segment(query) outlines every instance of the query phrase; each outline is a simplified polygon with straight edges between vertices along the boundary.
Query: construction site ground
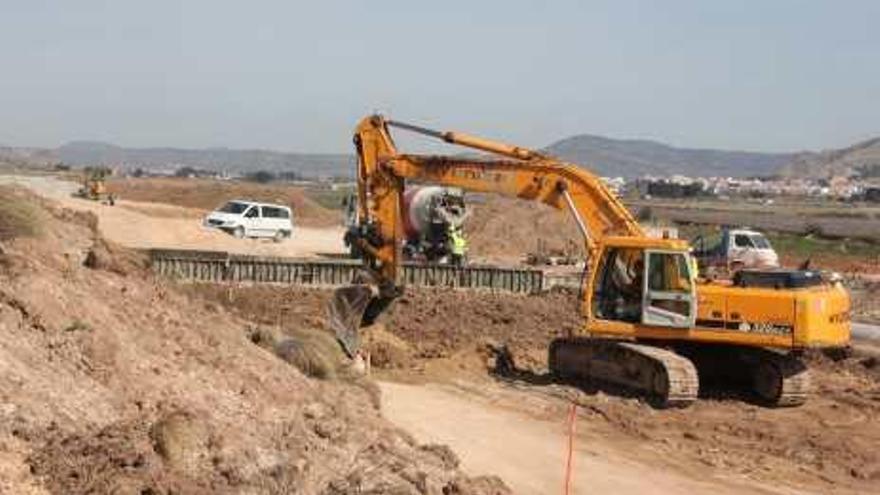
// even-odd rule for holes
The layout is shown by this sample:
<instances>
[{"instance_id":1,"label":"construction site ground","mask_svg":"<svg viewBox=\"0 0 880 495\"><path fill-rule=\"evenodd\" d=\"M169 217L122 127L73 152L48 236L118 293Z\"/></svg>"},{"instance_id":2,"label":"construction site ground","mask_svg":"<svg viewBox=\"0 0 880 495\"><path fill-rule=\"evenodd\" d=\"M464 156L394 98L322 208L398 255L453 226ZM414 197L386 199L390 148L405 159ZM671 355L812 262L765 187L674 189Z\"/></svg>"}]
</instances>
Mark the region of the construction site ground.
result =
<instances>
[{"instance_id":1,"label":"construction site ground","mask_svg":"<svg viewBox=\"0 0 880 495\"><path fill-rule=\"evenodd\" d=\"M255 341L255 325L220 306L187 294L150 274L141 255L102 238L95 215L38 199L26 190L0 188L0 377L0 493L24 494L118 493L122 494L305 493L338 494L369 493L450 493L493 494L510 493L498 478L466 476L456 455L446 447L421 443L381 416L377 385L342 366L332 380L311 379Z\"/></svg>"},{"instance_id":2,"label":"construction site ground","mask_svg":"<svg viewBox=\"0 0 880 495\"><path fill-rule=\"evenodd\" d=\"M626 483L615 480L622 467L629 465L629 481L651 479L652 493L735 493L863 493L880 487L880 366L874 358L852 357L837 361L821 355L811 356L817 396L802 408L769 409L753 404L748 396L732 395L723 389L706 390L703 398L687 410L658 410L618 390L585 390L555 383L546 375L546 343L577 325L573 294L558 293L540 297L422 290L411 292L398 302L371 346L376 376L385 382L385 414L426 440L443 441L476 466L498 466L493 472L530 494L530 480L558 486L563 478L567 414L572 401L578 405L575 469L577 493L589 493L591 488L617 486L615 493L625 493ZM290 288L190 286L188 290L233 308L237 313L261 320L263 325L323 326L323 306L330 292ZM507 344L516 368L495 373L495 348ZM535 439L544 430L543 443ZM436 405L449 402L449 409Z\"/></svg>"},{"instance_id":3,"label":"construction site ground","mask_svg":"<svg viewBox=\"0 0 880 495\"><path fill-rule=\"evenodd\" d=\"M153 483L158 492L283 491L284 484L310 494L332 484L342 494L364 480L381 480L401 488L455 486L459 493L504 493L499 480L466 476L497 475L516 493L550 493L562 490L571 406L576 405L573 472L574 493L871 493L880 491L880 368L876 358L811 356L817 396L801 408L769 409L753 404L748 397L709 388L692 408L660 411L618 389L582 389L552 382L545 371L547 342L579 327L575 293L557 292L536 296L450 291L410 291L395 306L385 322L368 336L374 374L381 389L381 414L370 405L375 392L368 383L308 379L247 340L255 326L286 334L303 328L326 332L324 306L330 294L328 290L281 287L173 285L152 278L125 249L104 248L103 269L82 268L83 257L105 238L127 246L220 249L258 254L314 255L341 251L339 227L325 225L303 230L289 243L242 241L201 229L197 220L202 210L122 199L115 208L69 197L71 185L48 178L0 178L20 183L57 202L47 222L51 240L7 242L1 294L4 370L0 455L1 488L12 493L82 493L88 487L129 493ZM87 228L70 210L94 214L96 227ZM496 369L498 350L508 350L514 364ZM513 220L505 219L492 227L503 230Z\"/></svg>"},{"instance_id":4,"label":"construction site ground","mask_svg":"<svg viewBox=\"0 0 880 495\"><path fill-rule=\"evenodd\" d=\"M227 233L203 227L200 221L210 209L219 206L229 199L264 199L294 203L292 198L279 198L258 187L255 196L247 196L250 191L233 188L226 190L209 189L208 194L200 193L206 185L195 179L191 188L187 180L165 181L144 180L143 185L135 186L117 184L109 189L120 195L113 208L99 202L73 197L73 193L79 188L78 184L49 176L0 176L0 183L18 184L56 201L63 206L94 214L106 239L128 247L209 250L269 256L308 257L326 255L340 255L345 249L342 241L343 231L339 216L296 195L306 204L305 213L296 210L294 219L296 230L292 239L277 243L269 239L236 239ZM133 192L154 199L153 201L133 201L123 194ZM174 198L175 204L169 202Z\"/></svg>"}]
</instances>

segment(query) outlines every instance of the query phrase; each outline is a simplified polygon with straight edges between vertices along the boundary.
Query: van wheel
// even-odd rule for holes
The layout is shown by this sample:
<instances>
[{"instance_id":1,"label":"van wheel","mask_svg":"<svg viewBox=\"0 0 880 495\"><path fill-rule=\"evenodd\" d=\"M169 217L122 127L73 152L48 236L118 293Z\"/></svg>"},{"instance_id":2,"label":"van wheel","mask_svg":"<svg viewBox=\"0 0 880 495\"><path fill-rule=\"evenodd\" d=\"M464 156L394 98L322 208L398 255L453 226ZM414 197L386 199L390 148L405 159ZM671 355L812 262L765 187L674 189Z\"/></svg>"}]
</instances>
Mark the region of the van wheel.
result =
<instances>
[{"instance_id":1,"label":"van wheel","mask_svg":"<svg viewBox=\"0 0 880 495\"><path fill-rule=\"evenodd\" d=\"M273 237L273 241L277 243L281 242L288 237L289 237L289 235L286 231L282 230L277 230L274 236Z\"/></svg>"},{"instance_id":2,"label":"van wheel","mask_svg":"<svg viewBox=\"0 0 880 495\"><path fill-rule=\"evenodd\" d=\"M245 237L245 231L243 227L241 226L237 226L233 231L233 236L238 239L241 239Z\"/></svg>"}]
</instances>

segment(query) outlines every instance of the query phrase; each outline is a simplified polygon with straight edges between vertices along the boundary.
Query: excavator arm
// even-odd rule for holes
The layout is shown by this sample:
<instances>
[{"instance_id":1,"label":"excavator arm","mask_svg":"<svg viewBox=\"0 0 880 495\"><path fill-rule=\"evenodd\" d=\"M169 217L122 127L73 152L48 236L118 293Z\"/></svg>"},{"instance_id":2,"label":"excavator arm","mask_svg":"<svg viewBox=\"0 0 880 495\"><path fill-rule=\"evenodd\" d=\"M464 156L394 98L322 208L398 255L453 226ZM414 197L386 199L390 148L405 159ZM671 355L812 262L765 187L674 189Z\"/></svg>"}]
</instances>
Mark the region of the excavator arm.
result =
<instances>
[{"instance_id":1,"label":"excavator arm","mask_svg":"<svg viewBox=\"0 0 880 495\"><path fill-rule=\"evenodd\" d=\"M642 229L624 205L608 190L599 177L581 168L529 149L503 144L456 132L440 132L375 116L364 118L357 127L354 138L358 161L358 233L352 241L357 243L369 275L368 283L339 289L330 308L330 321L346 350L353 355L358 345L357 332L359 327L370 324L400 293L399 275L402 258L403 225L401 204L406 181L456 187L469 191L490 193L543 203L572 214L583 236L586 251L591 262L595 260L599 245L607 236L644 237ZM430 156L399 153L390 132L392 127L408 130L453 144L495 155L486 159L455 156Z\"/></svg>"},{"instance_id":2,"label":"excavator arm","mask_svg":"<svg viewBox=\"0 0 880 495\"><path fill-rule=\"evenodd\" d=\"M367 255L368 266L383 280L396 280L401 257L400 248L402 239L401 200L406 180L461 188L469 191L490 193L543 203L572 214L583 236L587 253L595 253L598 243L607 236L644 236L642 229L624 205L609 191L600 178L582 168L562 162L545 154L519 147L494 142L456 132L441 132L387 120L380 116L370 116L358 125L355 137L358 159L359 221L366 228L359 243ZM388 127L397 127L439 139L449 143L494 154L494 159L398 154Z\"/></svg>"}]
</instances>

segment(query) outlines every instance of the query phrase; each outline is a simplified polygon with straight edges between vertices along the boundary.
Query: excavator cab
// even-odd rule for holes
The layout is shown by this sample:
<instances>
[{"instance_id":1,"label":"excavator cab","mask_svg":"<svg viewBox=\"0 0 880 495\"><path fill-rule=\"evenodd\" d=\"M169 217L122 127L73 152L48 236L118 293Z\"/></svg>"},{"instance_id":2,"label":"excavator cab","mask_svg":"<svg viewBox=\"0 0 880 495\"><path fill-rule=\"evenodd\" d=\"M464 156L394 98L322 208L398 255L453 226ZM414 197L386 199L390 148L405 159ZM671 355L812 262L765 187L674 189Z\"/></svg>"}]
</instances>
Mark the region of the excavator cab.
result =
<instances>
[{"instance_id":1,"label":"excavator cab","mask_svg":"<svg viewBox=\"0 0 880 495\"><path fill-rule=\"evenodd\" d=\"M601 251L592 285L591 315L600 320L680 328L689 328L694 325L696 314L695 282L688 251L661 246L655 247L635 246L628 242L622 245L608 244Z\"/></svg>"}]
</instances>

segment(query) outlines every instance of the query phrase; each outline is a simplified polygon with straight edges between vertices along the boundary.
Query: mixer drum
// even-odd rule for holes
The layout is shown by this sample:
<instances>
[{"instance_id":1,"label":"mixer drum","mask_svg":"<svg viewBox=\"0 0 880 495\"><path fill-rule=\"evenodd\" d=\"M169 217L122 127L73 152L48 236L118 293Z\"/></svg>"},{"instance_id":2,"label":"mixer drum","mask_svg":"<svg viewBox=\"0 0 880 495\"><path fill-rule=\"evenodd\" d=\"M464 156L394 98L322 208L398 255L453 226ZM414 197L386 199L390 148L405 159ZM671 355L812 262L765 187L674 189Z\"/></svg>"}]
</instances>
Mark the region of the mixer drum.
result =
<instances>
[{"instance_id":1,"label":"mixer drum","mask_svg":"<svg viewBox=\"0 0 880 495\"><path fill-rule=\"evenodd\" d=\"M454 227L459 227L464 220L466 209L464 205L462 190L455 188L432 186L425 187L413 187L406 190L403 197L404 205L404 234L409 239L418 239L429 232L432 226L442 221L450 224Z\"/></svg>"}]
</instances>

